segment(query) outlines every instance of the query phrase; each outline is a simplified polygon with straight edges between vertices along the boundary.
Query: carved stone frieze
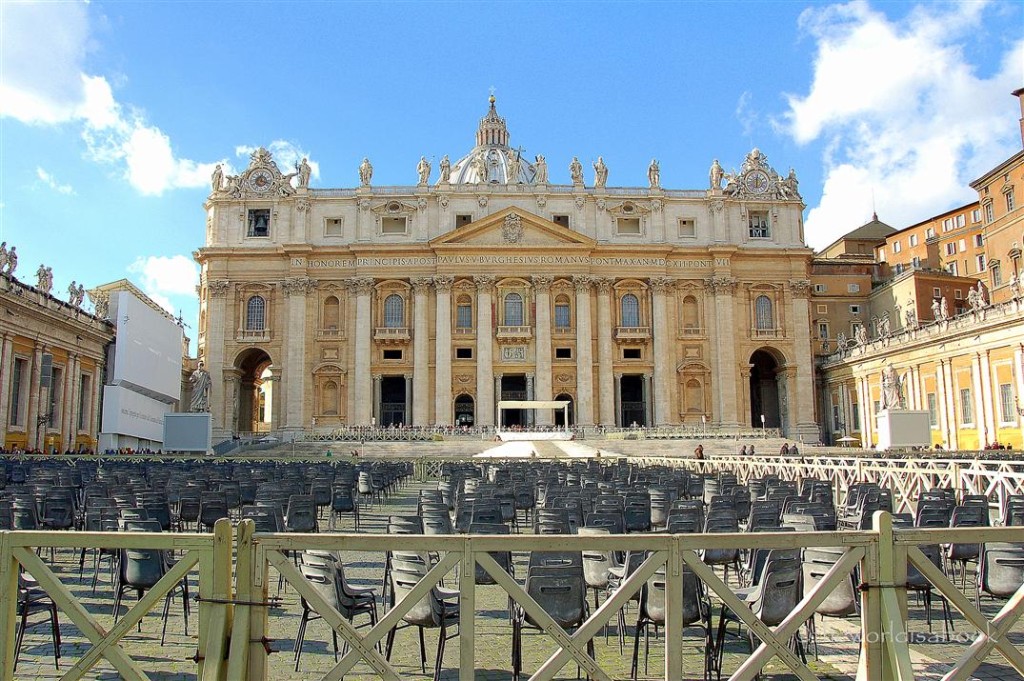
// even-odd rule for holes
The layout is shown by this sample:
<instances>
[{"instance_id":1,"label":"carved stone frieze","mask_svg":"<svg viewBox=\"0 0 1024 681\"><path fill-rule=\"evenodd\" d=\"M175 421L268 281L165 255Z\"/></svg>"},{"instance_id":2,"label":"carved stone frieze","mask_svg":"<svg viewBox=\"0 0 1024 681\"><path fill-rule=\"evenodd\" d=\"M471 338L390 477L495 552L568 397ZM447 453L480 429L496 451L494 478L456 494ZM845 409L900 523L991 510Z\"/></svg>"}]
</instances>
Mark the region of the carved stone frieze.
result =
<instances>
[{"instance_id":1,"label":"carved stone frieze","mask_svg":"<svg viewBox=\"0 0 1024 681\"><path fill-rule=\"evenodd\" d=\"M447 194L437 194L437 201L442 210L447 210L449 203L450 199Z\"/></svg>"},{"instance_id":2,"label":"carved stone frieze","mask_svg":"<svg viewBox=\"0 0 1024 681\"><path fill-rule=\"evenodd\" d=\"M586 198L583 196L577 196L574 201L575 205L578 210L582 211L586 204Z\"/></svg>"},{"instance_id":3,"label":"carved stone frieze","mask_svg":"<svg viewBox=\"0 0 1024 681\"><path fill-rule=\"evenodd\" d=\"M295 207L298 212L305 212L310 208L310 204L309 200L304 198L296 199Z\"/></svg>"},{"instance_id":4,"label":"carved stone frieze","mask_svg":"<svg viewBox=\"0 0 1024 681\"><path fill-rule=\"evenodd\" d=\"M418 277L412 279L411 283L414 293L427 293L433 286L434 279L427 277Z\"/></svg>"},{"instance_id":5,"label":"carved stone frieze","mask_svg":"<svg viewBox=\"0 0 1024 681\"><path fill-rule=\"evenodd\" d=\"M478 198L478 204L481 208L485 208L488 204L489 198L485 195L480 195Z\"/></svg>"},{"instance_id":6,"label":"carved stone frieze","mask_svg":"<svg viewBox=\"0 0 1024 681\"><path fill-rule=\"evenodd\" d=\"M602 294L606 294L611 292L614 283L614 279L609 277L594 277L593 282L598 292Z\"/></svg>"},{"instance_id":7,"label":"carved stone frieze","mask_svg":"<svg viewBox=\"0 0 1024 681\"><path fill-rule=\"evenodd\" d=\"M542 275L533 275L531 279L535 290L539 292L545 292L549 291L553 280L552 276Z\"/></svg>"},{"instance_id":8,"label":"carved stone frieze","mask_svg":"<svg viewBox=\"0 0 1024 681\"><path fill-rule=\"evenodd\" d=\"M538 206L538 207L542 208L546 206L547 200L545 196L541 195L536 197L536 202Z\"/></svg>"},{"instance_id":9,"label":"carved stone frieze","mask_svg":"<svg viewBox=\"0 0 1024 681\"><path fill-rule=\"evenodd\" d=\"M579 293L589 292L592 285L592 277L589 275L574 275L572 279L575 289Z\"/></svg>"},{"instance_id":10,"label":"carved stone frieze","mask_svg":"<svg viewBox=\"0 0 1024 681\"><path fill-rule=\"evenodd\" d=\"M451 290L454 281L454 277L447 275L438 275L433 277L433 285L436 291L441 292L447 292Z\"/></svg>"},{"instance_id":11,"label":"carved stone frieze","mask_svg":"<svg viewBox=\"0 0 1024 681\"><path fill-rule=\"evenodd\" d=\"M371 277L360 277L347 280L350 287L357 295L368 295L372 294L375 286L375 280Z\"/></svg>"},{"instance_id":12,"label":"carved stone frieze","mask_svg":"<svg viewBox=\"0 0 1024 681\"><path fill-rule=\"evenodd\" d=\"M650 287L654 293L663 294L670 292L675 283L674 279L666 277L654 277L649 280Z\"/></svg>"},{"instance_id":13,"label":"carved stone frieze","mask_svg":"<svg viewBox=\"0 0 1024 681\"><path fill-rule=\"evenodd\" d=\"M307 277L295 277L286 279L281 282L282 289L286 296L295 295L304 295L316 289L319 284L317 280Z\"/></svg>"},{"instance_id":14,"label":"carved stone frieze","mask_svg":"<svg viewBox=\"0 0 1024 681\"><path fill-rule=\"evenodd\" d=\"M494 276L486 275L478 275L473 277L474 284L475 284L478 291L483 292L490 292L493 288L496 279Z\"/></svg>"},{"instance_id":15,"label":"carved stone frieze","mask_svg":"<svg viewBox=\"0 0 1024 681\"><path fill-rule=\"evenodd\" d=\"M505 216L502 228L502 237L505 244L517 244L521 242L524 234L524 228L522 223L522 219L517 213L511 213Z\"/></svg>"}]
</instances>

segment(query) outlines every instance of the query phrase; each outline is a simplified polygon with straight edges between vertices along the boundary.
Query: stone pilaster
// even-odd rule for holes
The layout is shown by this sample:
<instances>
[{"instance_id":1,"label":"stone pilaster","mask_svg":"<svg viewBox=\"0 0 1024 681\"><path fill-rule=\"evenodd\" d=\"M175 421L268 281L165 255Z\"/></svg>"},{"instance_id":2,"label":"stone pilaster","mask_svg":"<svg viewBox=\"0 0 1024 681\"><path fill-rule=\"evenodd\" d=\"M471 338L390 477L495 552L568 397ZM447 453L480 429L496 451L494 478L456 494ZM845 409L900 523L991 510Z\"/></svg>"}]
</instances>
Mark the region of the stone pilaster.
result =
<instances>
[{"instance_id":1,"label":"stone pilaster","mask_svg":"<svg viewBox=\"0 0 1024 681\"><path fill-rule=\"evenodd\" d=\"M205 340L201 357L211 375L215 377L231 367L225 365L224 349L228 340L225 336L225 331L233 328L227 316L227 295L230 289L230 283L225 280L212 280L206 282L206 300L207 312L205 326ZM231 419L229 396L222 381L212 380L210 390L210 403L213 441L217 441L230 437L236 429L236 423ZM95 376L95 383L101 383L100 376ZM281 425L274 422L273 427Z\"/></svg>"},{"instance_id":2,"label":"stone pilaster","mask_svg":"<svg viewBox=\"0 0 1024 681\"><path fill-rule=\"evenodd\" d=\"M809 280L791 280L789 284L793 314L792 325L794 337L794 362L796 370L795 385L790 386L788 423L791 432L785 433L790 437L800 437L803 441L817 442L820 436L817 424L814 420L814 395L813 362L810 332L811 325L809 308L810 284Z\"/></svg>"},{"instance_id":3,"label":"stone pilaster","mask_svg":"<svg viewBox=\"0 0 1024 681\"><path fill-rule=\"evenodd\" d=\"M549 276L533 276L532 278L536 300L536 318L535 322L536 334L536 395L535 399L549 401L553 399L552 390L552 349L551 336L552 328L550 294L550 286L553 278ZM549 409L536 412L536 421L538 425L550 425L552 421L552 415Z\"/></svg>"},{"instance_id":4,"label":"stone pilaster","mask_svg":"<svg viewBox=\"0 0 1024 681\"><path fill-rule=\"evenodd\" d=\"M652 293L652 328L654 360L653 391L654 426L670 425L674 420L671 413L671 379L673 374L674 358L672 334L669 328L667 310L667 298L674 285L674 281L669 278L652 278L650 282Z\"/></svg>"},{"instance_id":5,"label":"stone pilaster","mask_svg":"<svg viewBox=\"0 0 1024 681\"><path fill-rule=\"evenodd\" d=\"M355 355L354 365L355 377L354 381L355 393L354 416L353 425L370 425L375 405L364 397L371 394L372 385L370 373L373 331L371 313L371 297L374 287L374 280L370 278L359 278L351 281L352 289L355 293L356 301L356 327L353 334Z\"/></svg>"},{"instance_id":6,"label":"stone pilaster","mask_svg":"<svg viewBox=\"0 0 1024 681\"><path fill-rule=\"evenodd\" d=\"M434 422L438 425L452 425L453 419L452 383L451 364L452 360L451 337L452 333L451 306L451 291L453 276L435 276L433 280L435 295L435 395Z\"/></svg>"},{"instance_id":7,"label":"stone pilaster","mask_svg":"<svg viewBox=\"0 0 1024 681\"><path fill-rule=\"evenodd\" d=\"M281 285L285 298L285 311L288 327L284 335L284 349L288 370L284 378L284 397L286 401L283 428L290 431L301 431L308 421L304 413L307 366L305 353L306 339L308 294L317 288L318 281L304 277L287 278ZM280 397L279 392L274 397Z\"/></svg>"},{"instance_id":8,"label":"stone pilaster","mask_svg":"<svg viewBox=\"0 0 1024 681\"><path fill-rule=\"evenodd\" d=\"M372 376L372 410L370 420L371 424L377 426L383 426L382 417L382 384L383 376L378 374Z\"/></svg>"},{"instance_id":9,"label":"stone pilaster","mask_svg":"<svg viewBox=\"0 0 1024 681\"><path fill-rule=\"evenodd\" d=\"M614 280L610 278L594 278L597 291L598 322L597 320L598 376L599 421L601 426L610 427L615 426L617 409L616 401L613 397L616 393L615 378L613 372L613 326L611 309L612 305L612 287Z\"/></svg>"},{"instance_id":10,"label":"stone pilaster","mask_svg":"<svg viewBox=\"0 0 1024 681\"><path fill-rule=\"evenodd\" d=\"M2 336L2 345L0 345L0 424L2 424L4 434L10 431L10 394L13 376L13 335L5 332ZM0 440L0 446L5 444Z\"/></svg>"},{"instance_id":11,"label":"stone pilaster","mask_svg":"<svg viewBox=\"0 0 1024 681\"><path fill-rule=\"evenodd\" d=\"M991 366L988 349L979 353L979 363L981 387L982 409L981 416L984 420L987 438L987 442L981 442L982 446L997 439L997 420L999 416L999 411L998 397L993 390Z\"/></svg>"},{"instance_id":12,"label":"stone pilaster","mask_svg":"<svg viewBox=\"0 0 1024 681\"><path fill-rule=\"evenodd\" d=\"M495 278L490 276L477 276L473 278L477 288L477 321L476 336L477 340L476 355L477 370L476 377L476 425L483 427L495 425L495 410L494 393L492 389L493 377L493 341L494 331L492 327L492 292Z\"/></svg>"},{"instance_id":13,"label":"stone pilaster","mask_svg":"<svg viewBox=\"0 0 1024 681\"><path fill-rule=\"evenodd\" d=\"M715 352L717 356L714 394L717 401L716 409L719 427L726 431L739 429L740 420L737 378L737 360L735 351L733 301L733 295L736 285L736 280L726 276L716 276L707 281L707 286L713 292L716 330Z\"/></svg>"},{"instance_id":14,"label":"stone pilaster","mask_svg":"<svg viewBox=\"0 0 1024 681\"><path fill-rule=\"evenodd\" d=\"M947 441L946 450L959 450L958 432L959 430L956 421L956 403L957 395L955 394L954 383L952 373L952 360L947 360L942 363L946 397L946 433Z\"/></svg>"},{"instance_id":15,"label":"stone pilaster","mask_svg":"<svg viewBox=\"0 0 1024 681\"><path fill-rule=\"evenodd\" d=\"M594 424L592 334L590 294L591 288L591 277L586 275L578 275L573 277L576 292L577 336L576 340L577 372L576 424L582 426L590 426Z\"/></svg>"},{"instance_id":16,"label":"stone pilaster","mask_svg":"<svg viewBox=\"0 0 1024 681\"><path fill-rule=\"evenodd\" d=\"M42 396L44 392L41 387L41 363L45 348L43 344L37 343L34 348L31 372L31 381L29 385L29 399L26 425L27 443L27 448L41 448L41 439L40 434L43 430L38 423L39 417L43 412Z\"/></svg>"},{"instance_id":17,"label":"stone pilaster","mask_svg":"<svg viewBox=\"0 0 1024 681\"><path fill-rule=\"evenodd\" d=\"M74 402L76 370L76 363L77 355L69 353L67 359L64 370L64 379L63 392L61 400L61 419L60 424L61 436L60 447L62 452L69 449L73 440L72 420L74 408Z\"/></svg>"},{"instance_id":18,"label":"stone pilaster","mask_svg":"<svg viewBox=\"0 0 1024 681\"><path fill-rule=\"evenodd\" d=\"M413 294L413 359L414 363L412 381L412 413L407 415L407 419L411 418L411 424L415 426L426 426L430 425L429 382L429 339L428 316L428 296L432 282L430 278L417 278L412 280Z\"/></svg>"}]
</instances>

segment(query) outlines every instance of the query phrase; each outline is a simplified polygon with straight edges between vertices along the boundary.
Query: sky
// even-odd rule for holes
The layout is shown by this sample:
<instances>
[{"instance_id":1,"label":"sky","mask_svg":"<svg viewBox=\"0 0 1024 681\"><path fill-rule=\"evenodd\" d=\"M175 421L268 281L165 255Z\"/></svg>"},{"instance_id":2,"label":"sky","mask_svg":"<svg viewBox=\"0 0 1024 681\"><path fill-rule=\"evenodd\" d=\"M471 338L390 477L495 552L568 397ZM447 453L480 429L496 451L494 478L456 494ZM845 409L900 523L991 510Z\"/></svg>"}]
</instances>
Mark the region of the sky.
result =
<instances>
[{"instance_id":1,"label":"sky","mask_svg":"<svg viewBox=\"0 0 1024 681\"><path fill-rule=\"evenodd\" d=\"M552 183L567 183L573 155L588 165L600 155L609 168L609 186L642 186L650 159L658 158L665 188L704 189L713 158L731 172L756 145L782 175L795 168L804 202L807 244L818 249L871 219L872 212L897 229L977 199L968 183L1020 149L1019 105L1009 92L1024 86L1024 5L1013 2L626 2L156 2L0 2L0 239L19 250L18 278L34 285L39 264L53 268L54 294L65 299L72 279L89 287L127 277L187 324L186 334L196 339L198 268L191 253L204 244L204 202L215 163L224 163L230 175L246 168L251 149L266 145L286 173L301 156L309 156L313 187L355 187L361 158L374 162L374 184L415 185L419 156L458 158L469 150L492 87L515 146L548 159Z\"/></svg>"}]
</instances>

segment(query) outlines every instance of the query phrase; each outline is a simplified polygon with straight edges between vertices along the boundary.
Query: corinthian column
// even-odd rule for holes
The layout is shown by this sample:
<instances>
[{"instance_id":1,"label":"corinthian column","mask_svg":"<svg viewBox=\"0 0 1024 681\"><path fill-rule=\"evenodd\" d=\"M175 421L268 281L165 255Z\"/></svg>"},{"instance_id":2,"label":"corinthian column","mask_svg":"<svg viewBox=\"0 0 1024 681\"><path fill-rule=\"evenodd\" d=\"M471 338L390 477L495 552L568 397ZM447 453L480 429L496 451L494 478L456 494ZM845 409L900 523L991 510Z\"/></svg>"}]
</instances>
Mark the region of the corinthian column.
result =
<instances>
[{"instance_id":1,"label":"corinthian column","mask_svg":"<svg viewBox=\"0 0 1024 681\"><path fill-rule=\"evenodd\" d=\"M671 413L671 384L673 345L671 332L668 326L668 320L666 299L674 284L671 278L655 278L650 280L653 297L652 319L653 323L652 335L653 339L654 365L653 387L654 395L654 426L668 425L672 422Z\"/></svg>"},{"instance_id":2,"label":"corinthian column","mask_svg":"<svg viewBox=\"0 0 1024 681\"><path fill-rule=\"evenodd\" d=\"M536 378L535 385L536 395L533 399L548 401L552 400L552 364L550 288L552 280L551 276L533 276L532 280L536 297ZM552 421L552 412L546 409L536 413L536 424L541 425L550 425Z\"/></svg>"},{"instance_id":3,"label":"corinthian column","mask_svg":"<svg viewBox=\"0 0 1024 681\"><path fill-rule=\"evenodd\" d=\"M819 435L819 430L814 418L814 397L813 358L811 353L810 320L809 306L810 284L809 280L794 280L789 283L793 312L795 375L796 386L791 386L789 404L790 412L788 422L795 425L795 433L786 433L791 437L801 437L804 441L817 442Z\"/></svg>"},{"instance_id":4,"label":"corinthian column","mask_svg":"<svg viewBox=\"0 0 1024 681\"><path fill-rule=\"evenodd\" d=\"M593 396L593 371L591 318L590 299L591 277L587 275L578 275L573 277L576 291L577 333L576 351L577 357L577 386L576 413L577 425L590 426L594 424Z\"/></svg>"},{"instance_id":5,"label":"corinthian column","mask_svg":"<svg viewBox=\"0 0 1024 681\"><path fill-rule=\"evenodd\" d=\"M288 368L284 378L286 402L284 412L284 427L291 431L301 430L306 422L304 416L306 373L305 341L308 293L316 288L318 281L304 277L287 278L282 285L285 298L287 325L284 337L286 364Z\"/></svg>"},{"instance_id":6,"label":"corinthian column","mask_svg":"<svg viewBox=\"0 0 1024 681\"><path fill-rule=\"evenodd\" d=\"M594 278L598 293L598 319L597 326L599 423L603 426L612 428L615 424L615 417L616 409L614 396L616 391L613 370L613 333L611 307L612 285L614 280L610 278Z\"/></svg>"},{"instance_id":7,"label":"corinthian column","mask_svg":"<svg viewBox=\"0 0 1024 681\"><path fill-rule=\"evenodd\" d=\"M227 295L231 285L228 280L209 280L205 285L207 314L204 328L205 340L201 354L210 377L222 377L226 369L224 351L226 346L225 329L230 329L227 314ZM209 400L212 424L212 436L215 441L229 437L233 434L236 424L231 415L223 380L211 380ZM98 372L93 378L96 383L101 383ZM274 427L280 426L275 422Z\"/></svg>"},{"instance_id":8,"label":"corinthian column","mask_svg":"<svg viewBox=\"0 0 1024 681\"><path fill-rule=\"evenodd\" d=\"M355 393L354 425L370 425L373 406L369 397L372 393L373 386L370 372L372 328L371 323L371 296L375 281L371 278L359 278L351 281L351 285L356 295L355 350L354 368L355 376L354 385Z\"/></svg>"},{"instance_id":9,"label":"corinthian column","mask_svg":"<svg viewBox=\"0 0 1024 681\"><path fill-rule=\"evenodd\" d=\"M451 374L451 291L453 276L434 276L433 281L435 292L435 398L434 421L437 425L451 425L453 408L452 399Z\"/></svg>"},{"instance_id":10,"label":"corinthian column","mask_svg":"<svg viewBox=\"0 0 1024 681\"><path fill-rule=\"evenodd\" d=\"M733 294L736 284L735 279L727 276L714 276L707 282L708 288L713 292L716 330L715 352L717 357L715 383L716 412L721 429L734 430L739 427L740 420L737 384L737 364L734 341Z\"/></svg>"},{"instance_id":11,"label":"corinthian column","mask_svg":"<svg viewBox=\"0 0 1024 681\"><path fill-rule=\"evenodd\" d=\"M27 431L27 449L42 448L41 442L43 438L39 437L40 431L45 432L45 425L39 423L39 417L46 406L42 396L43 391L41 387L41 373L42 357L47 348L42 344L37 342L34 349L31 373L27 421L26 425Z\"/></svg>"},{"instance_id":12,"label":"corinthian column","mask_svg":"<svg viewBox=\"0 0 1024 681\"><path fill-rule=\"evenodd\" d=\"M476 331L477 341L476 408L475 425L480 426L494 426L493 357L492 301L492 291L495 278L491 276L475 276L474 281L478 290L477 305L477 326Z\"/></svg>"},{"instance_id":13,"label":"corinthian column","mask_svg":"<svg viewBox=\"0 0 1024 681\"><path fill-rule=\"evenodd\" d=\"M412 426L429 426L429 337L427 300L432 280L428 278L417 278L412 280L413 292L413 342L412 411Z\"/></svg>"}]
</instances>

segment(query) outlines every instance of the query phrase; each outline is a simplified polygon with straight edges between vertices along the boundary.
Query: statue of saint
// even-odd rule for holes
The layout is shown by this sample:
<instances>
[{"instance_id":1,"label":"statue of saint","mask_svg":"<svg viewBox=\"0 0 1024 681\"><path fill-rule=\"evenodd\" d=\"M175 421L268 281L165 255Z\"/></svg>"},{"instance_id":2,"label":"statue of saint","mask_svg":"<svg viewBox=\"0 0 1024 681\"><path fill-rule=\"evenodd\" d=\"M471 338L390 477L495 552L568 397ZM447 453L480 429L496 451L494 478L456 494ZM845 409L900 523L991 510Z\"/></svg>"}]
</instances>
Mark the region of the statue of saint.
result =
<instances>
[{"instance_id":1,"label":"statue of saint","mask_svg":"<svg viewBox=\"0 0 1024 681\"><path fill-rule=\"evenodd\" d=\"M891 335L891 319L889 313L885 311L879 320L878 327L878 335L881 337L887 337Z\"/></svg>"},{"instance_id":2,"label":"statue of saint","mask_svg":"<svg viewBox=\"0 0 1024 681\"><path fill-rule=\"evenodd\" d=\"M535 158L535 184L547 184L548 180L548 170L546 160L543 155L537 155Z\"/></svg>"},{"instance_id":3,"label":"statue of saint","mask_svg":"<svg viewBox=\"0 0 1024 681\"><path fill-rule=\"evenodd\" d=\"M0 243L0 273L2 273L7 264L8 258L8 251L6 241Z\"/></svg>"},{"instance_id":4,"label":"statue of saint","mask_svg":"<svg viewBox=\"0 0 1024 681\"><path fill-rule=\"evenodd\" d=\"M194 413L209 412L209 394L211 383L210 373L205 370L204 362L200 361L197 368L190 377L191 391L190 412Z\"/></svg>"},{"instance_id":5,"label":"statue of saint","mask_svg":"<svg viewBox=\"0 0 1024 681\"><path fill-rule=\"evenodd\" d=\"M368 158L365 157L359 167L359 174L361 186L366 187L370 186L373 173L373 168Z\"/></svg>"},{"instance_id":6,"label":"statue of saint","mask_svg":"<svg viewBox=\"0 0 1024 681\"><path fill-rule=\"evenodd\" d=\"M573 157L569 167L572 184L578 187L584 186L583 169L581 164L577 157Z\"/></svg>"},{"instance_id":7,"label":"statue of saint","mask_svg":"<svg viewBox=\"0 0 1024 681\"><path fill-rule=\"evenodd\" d=\"M478 183L487 183L489 179L489 173L488 169L487 156L485 151L481 151L473 160L473 163L477 171L478 179Z\"/></svg>"},{"instance_id":8,"label":"statue of saint","mask_svg":"<svg viewBox=\"0 0 1024 681\"><path fill-rule=\"evenodd\" d=\"M968 304L972 311L976 313L981 309L982 305L979 301L978 296L978 291L974 288L970 288L968 292L967 298Z\"/></svg>"},{"instance_id":9,"label":"statue of saint","mask_svg":"<svg viewBox=\"0 0 1024 681\"><path fill-rule=\"evenodd\" d=\"M109 309L109 300L107 296L101 295L94 300L94 315L104 320L107 317Z\"/></svg>"},{"instance_id":10,"label":"statue of saint","mask_svg":"<svg viewBox=\"0 0 1024 681\"><path fill-rule=\"evenodd\" d=\"M799 197L798 186L798 182L794 168L790 168L788 175L785 180L782 181L782 186L785 187L785 193L791 198L795 198Z\"/></svg>"},{"instance_id":11,"label":"statue of saint","mask_svg":"<svg viewBox=\"0 0 1024 681\"><path fill-rule=\"evenodd\" d=\"M68 287L68 303L73 306L76 305L77 293L78 295L77 287L77 283L74 279Z\"/></svg>"},{"instance_id":12,"label":"statue of saint","mask_svg":"<svg viewBox=\"0 0 1024 681\"><path fill-rule=\"evenodd\" d=\"M603 160L603 157L599 156L597 162L593 165L595 173L594 188L605 188L606 186L608 175L608 169Z\"/></svg>"},{"instance_id":13,"label":"statue of saint","mask_svg":"<svg viewBox=\"0 0 1024 681\"><path fill-rule=\"evenodd\" d=\"M943 321L949 319L949 312L947 298L943 296L940 303L940 314Z\"/></svg>"},{"instance_id":14,"label":"statue of saint","mask_svg":"<svg viewBox=\"0 0 1024 681\"><path fill-rule=\"evenodd\" d=\"M860 346L865 346L868 342L868 338L867 331L865 325L861 324L856 327L856 332L855 332L857 344Z\"/></svg>"},{"instance_id":15,"label":"statue of saint","mask_svg":"<svg viewBox=\"0 0 1024 681\"><path fill-rule=\"evenodd\" d=\"M979 279L977 286L977 297L979 308L983 308L988 306L988 303L986 299L984 286Z\"/></svg>"},{"instance_id":16,"label":"statue of saint","mask_svg":"<svg viewBox=\"0 0 1024 681\"><path fill-rule=\"evenodd\" d=\"M1011 293L1011 297L1014 299L1018 299L1024 297L1024 283L1021 282L1024 277L1019 277L1016 273L1010 276L1009 286Z\"/></svg>"},{"instance_id":17,"label":"statue of saint","mask_svg":"<svg viewBox=\"0 0 1024 681\"><path fill-rule=\"evenodd\" d=\"M77 291L76 300L76 306L81 306L84 301L85 295L85 289L83 284L79 284Z\"/></svg>"},{"instance_id":18,"label":"statue of saint","mask_svg":"<svg viewBox=\"0 0 1024 681\"><path fill-rule=\"evenodd\" d=\"M221 191L223 183L224 174L221 164L217 164L211 175L211 188L213 193L217 193Z\"/></svg>"},{"instance_id":19,"label":"statue of saint","mask_svg":"<svg viewBox=\"0 0 1024 681\"><path fill-rule=\"evenodd\" d=\"M655 189L660 188L660 167L657 159L652 159L648 169L648 175L649 185L651 189Z\"/></svg>"},{"instance_id":20,"label":"statue of saint","mask_svg":"<svg viewBox=\"0 0 1024 681\"><path fill-rule=\"evenodd\" d=\"M849 342L847 337L844 332L840 332L837 337L837 350L840 352L846 352L849 346Z\"/></svg>"},{"instance_id":21,"label":"statue of saint","mask_svg":"<svg viewBox=\"0 0 1024 681\"><path fill-rule=\"evenodd\" d=\"M309 185L311 174L311 168L306 157L304 157L298 166L297 172L298 182L298 188L307 188Z\"/></svg>"},{"instance_id":22,"label":"statue of saint","mask_svg":"<svg viewBox=\"0 0 1024 681\"><path fill-rule=\"evenodd\" d=\"M49 293L49 288L47 285L47 269L45 265L41 264L37 270L36 274L37 278L37 288L44 293Z\"/></svg>"},{"instance_id":23,"label":"statue of saint","mask_svg":"<svg viewBox=\"0 0 1024 681\"><path fill-rule=\"evenodd\" d=\"M902 386L903 381L891 363L883 370L882 377L882 409L901 409L903 405Z\"/></svg>"},{"instance_id":24,"label":"statue of saint","mask_svg":"<svg viewBox=\"0 0 1024 681\"><path fill-rule=\"evenodd\" d=\"M16 247L12 246L7 254L6 271L7 276L13 277L18 264L18 257L16 251Z\"/></svg>"},{"instance_id":25,"label":"statue of saint","mask_svg":"<svg viewBox=\"0 0 1024 681\"><path fill-rule=\"evenodd\" d=\"M908 329L916 329L918 325L917 320L917 315L915 302L913 299L909 299L907 303L907 307L905 311L906 327Z\"/></svg>"},{"instance_id":26,"label":"statue of saint","mask_svg":"<svg viewBox=\"0 0 1024 681\"><path fill-rule=\"evenodd\" d=\"M419 186L424 186L428 183L431 172L431 165L424 156L422 156L417 165L418 181Z\"/></svg>"},{"instance_id":27,"label":"statue of saint","mask_svg":"<svg viewBox=\"0 0 1024 681\"><path fill-rule=\"evenodd\" d=\"M508 154L507 177L507 184L518 184L520 180L519 176L521 163L520 161L519 152L513 150Z\"/></svg>"},{"instance_id":28,"label":"statue of saint","mask_svg":"<svg viewBox=\"0 0 1024 681\"><path fill-rule=\"evenodd\" d=\"M444 184L450 182L451 165L448 156L444 155L441 160L439 166L439 171L440 175L438 180L438 184Z\"/></svg>"},{"instance_id":29,"label":"statue of saint","mask_svg":"<svg viewBox=\"0 0 1024 681\"><path fill-rule=\"evenodd\" d=\"M934 298L931 305L931 311L933 316L933 320L937 322L942 321L941 314L940 300Z\"/></svg>"},{"instance_id":30,"label":"statue of saint","mask_svg":"<svg viewBox=\"0 0 1024 681\"><path fill-rule=\"evenodd\" d=\"M722 167L720 164L718 159L714 159L709 172L709 182L711 190L720 190L722 181L724 176L724 172Z\"/></svg>"}]
</instances>

